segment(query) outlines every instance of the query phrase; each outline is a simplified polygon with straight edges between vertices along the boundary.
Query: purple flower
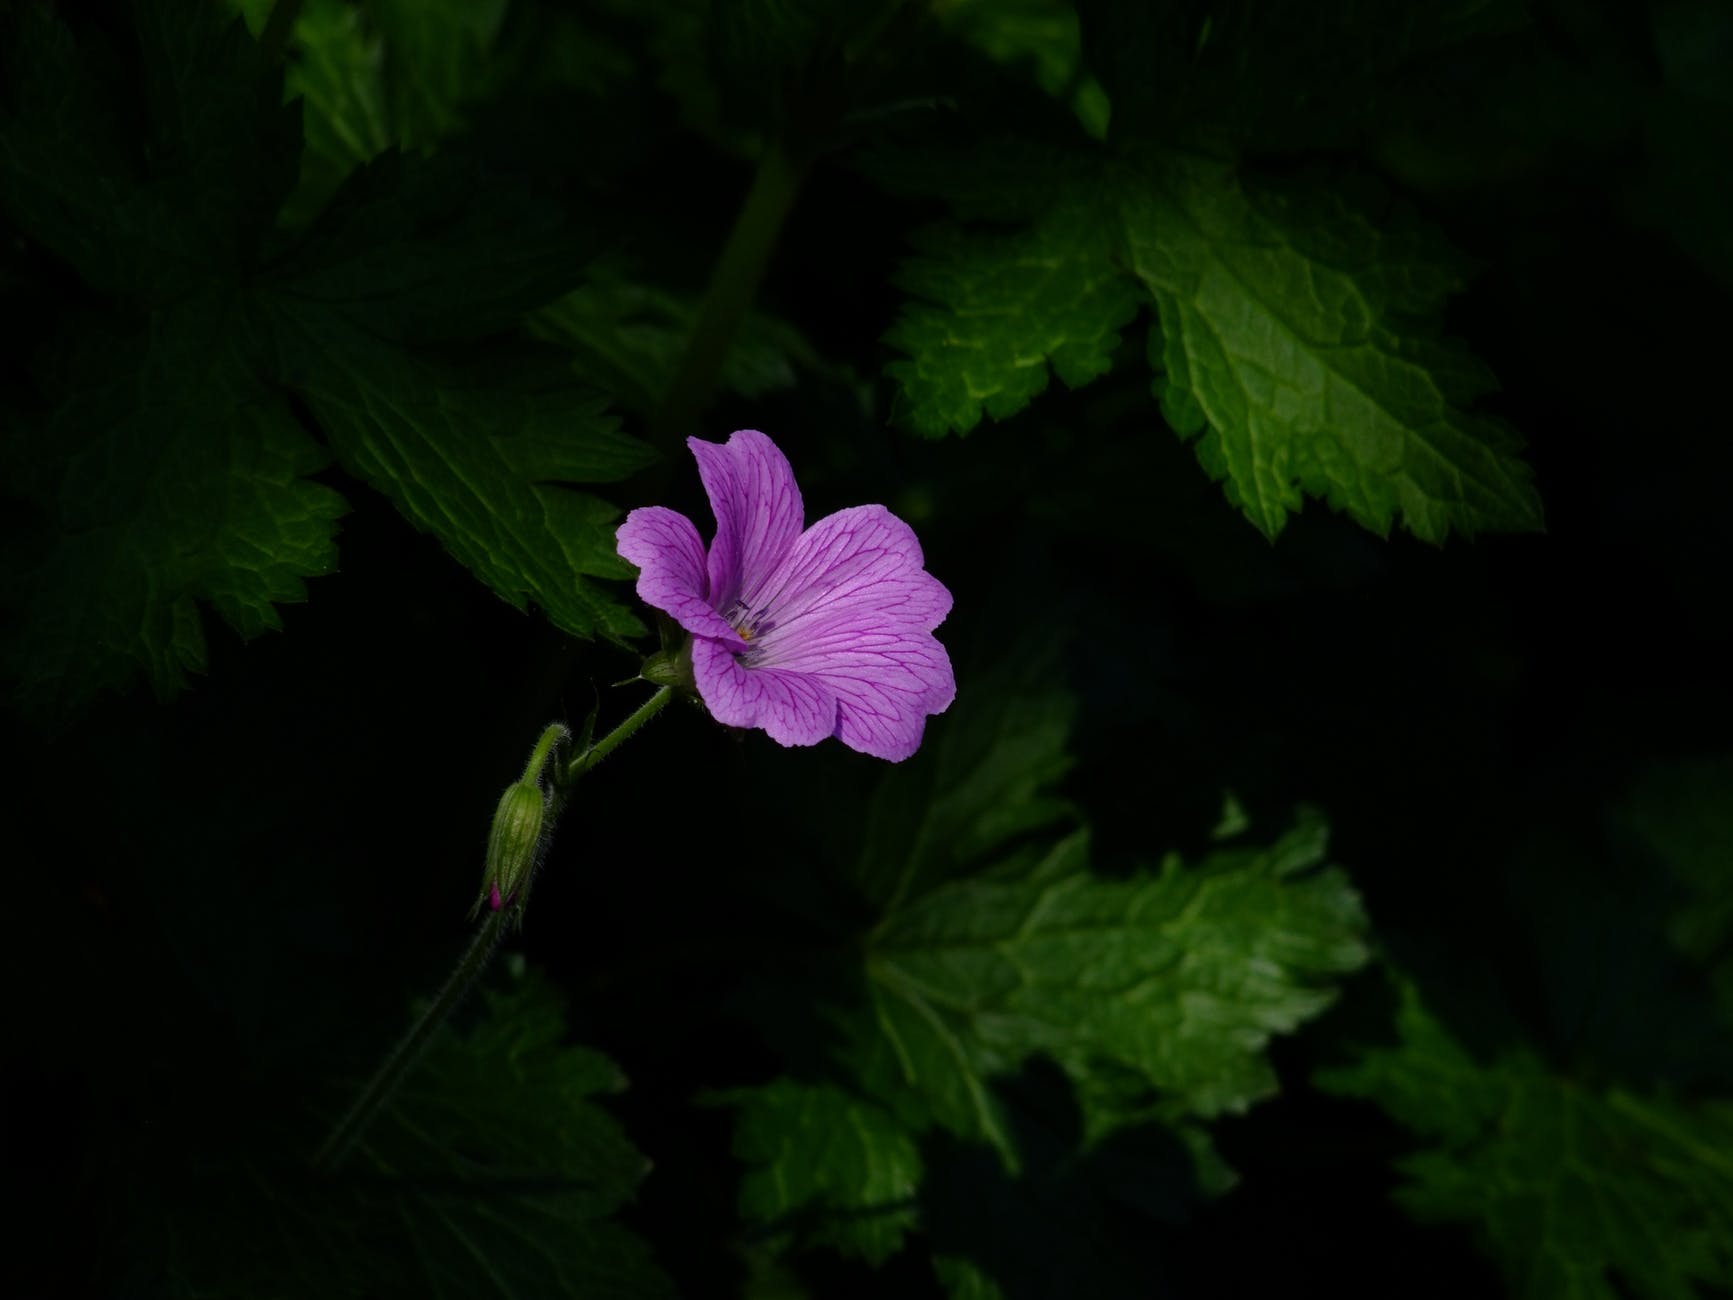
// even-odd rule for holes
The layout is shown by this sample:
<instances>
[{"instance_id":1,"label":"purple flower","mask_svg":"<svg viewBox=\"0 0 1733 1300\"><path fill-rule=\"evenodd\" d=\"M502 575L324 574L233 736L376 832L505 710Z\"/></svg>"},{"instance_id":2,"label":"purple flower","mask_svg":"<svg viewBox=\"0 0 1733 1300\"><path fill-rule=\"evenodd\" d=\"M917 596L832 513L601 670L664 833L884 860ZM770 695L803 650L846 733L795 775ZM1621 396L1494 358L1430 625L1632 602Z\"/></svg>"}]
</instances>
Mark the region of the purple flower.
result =
<instances>
[{"instance_id":1,"label":"purple flower","mask_svg":"<svg viewBox=\"0 0 1733 1300\"><path fill-rule=\"evenodd\" d=\"M951 609L951 595L926 570L914 530L879 504L844 509L805 529L803 504L788 461L768 436L754 430L740 430L722 445L689 438L718 527L708 552L691 520L661 506L633 510L617 532L618 553L639 567L638 594L691 632L694 682L711 715L726 726L762 728L781 745L810 745L832 735L853 749L896 762L918 749L927 715L944 711L955 696L955 681L947 652L931 633Z\"/></svg>"}]
</instances>

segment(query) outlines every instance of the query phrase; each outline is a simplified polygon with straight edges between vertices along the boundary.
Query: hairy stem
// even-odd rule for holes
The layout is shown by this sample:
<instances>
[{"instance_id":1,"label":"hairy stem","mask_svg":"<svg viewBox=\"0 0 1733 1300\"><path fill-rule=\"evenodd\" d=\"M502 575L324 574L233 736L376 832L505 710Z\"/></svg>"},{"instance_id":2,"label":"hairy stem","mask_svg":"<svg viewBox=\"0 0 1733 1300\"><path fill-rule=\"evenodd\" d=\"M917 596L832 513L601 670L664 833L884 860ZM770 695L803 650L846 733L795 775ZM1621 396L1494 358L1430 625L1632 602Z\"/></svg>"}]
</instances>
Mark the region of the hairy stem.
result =
<instances>
[{"instance_id":1,"label":"hairy stem","mask_svg":"<svg viewBox=\"0 0 1733 1300\"><path fill-rule=\"evenodd\" d=\"M605 758L618 746L659 713L673 697L673 688L665 686L659 689L636 711L605 736L582 753L575 755L562 771L556 771L556 786L569 786Z\"/></svg>"},{"instance_id":2,"label":"hairy stem","mask_svg":"<svg viewBox=\"0 0 1733 1300\"><path fill-rule=\"evenodd\" d=\"M505 907L487 913L465 952L429 1006L414 1021L312 1157L312 1166L319 1171L335 1171L422 1055L432 1037L489 963L503 936L507 923L521 914L522 899L517 907ZM539 737L523 772L524 782L540 782L545 765L553 758L552 786L542 843L544 848L558 816L570 796L571 785L661 711L673 696L672 687L662 687L622 723L562 767L556 749L570 740L571 733L562 723L549 724Z\"/></svg>"},{"instance_id":3,"label":"hairy stem","mask_svg":"<svg viewBox=\"0 0 1733 1300\"><path fill-rule=\"evenodd\" d=\"M547 726L539 738L525 766L522 780L526 782L535 782L540 780L545 763L556 746L570 740L571 732L563 723L552 723Z\"/></svg>"},{"instance_id":4,"label":"hairy stem","mask_svg":"<svg viewBox=\"0 0 1733 1300\"><path fill-rule=\"evenodd\" d=\"M313 1156L312 1165L318 1171L335 1171L397 1086L422 1056L432 1036L459 1002L488 963L503 934L506 911L490 913L478 929L469 946L430 1005L414 1021Z\"/></svg>"}]
</instances>

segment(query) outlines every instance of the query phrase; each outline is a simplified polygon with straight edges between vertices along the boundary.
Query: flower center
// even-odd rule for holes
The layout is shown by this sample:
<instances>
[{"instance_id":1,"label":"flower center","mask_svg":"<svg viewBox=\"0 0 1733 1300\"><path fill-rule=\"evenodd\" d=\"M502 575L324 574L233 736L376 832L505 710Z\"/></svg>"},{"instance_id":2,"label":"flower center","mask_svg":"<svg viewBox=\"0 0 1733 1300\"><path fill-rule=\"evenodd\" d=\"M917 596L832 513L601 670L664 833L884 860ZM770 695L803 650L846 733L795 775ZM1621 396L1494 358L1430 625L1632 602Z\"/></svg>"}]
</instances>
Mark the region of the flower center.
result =
<instances>
[{"instance_id":1,"label":"flower center","mask_svg":"<svg viewBox=\"0 0 1733 1300\"><path fill-rule=\"evenodd\" d=\"M742 639L749 643L773 630L777 623L768 616L770 612L767 606L753 612L744 601L736 599L722 612L724 618ZM762 657L762 651L755 648L747 651L736 652L736 660L747 666L755 665Z\"/></svg>"}]
</instances>

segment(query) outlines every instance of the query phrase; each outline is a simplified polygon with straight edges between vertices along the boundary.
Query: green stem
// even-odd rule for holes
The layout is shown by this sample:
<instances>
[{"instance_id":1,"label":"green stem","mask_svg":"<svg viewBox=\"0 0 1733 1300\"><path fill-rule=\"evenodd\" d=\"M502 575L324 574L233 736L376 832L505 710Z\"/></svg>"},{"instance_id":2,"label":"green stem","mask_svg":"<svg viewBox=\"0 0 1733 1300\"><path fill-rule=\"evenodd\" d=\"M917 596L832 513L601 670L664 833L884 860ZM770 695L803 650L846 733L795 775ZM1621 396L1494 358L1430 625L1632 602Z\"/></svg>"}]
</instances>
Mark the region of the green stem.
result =
<instances>
[{"instance_id":1,"label":"green stem","mask_svg":"<svg viewBox=\"0 0 1733 1300\"><path fill-rule=\"evenodd\" d=\"M540 782L544 764L555 746L570 739L571 733L562 723L552 723L547 726L538 740L525 767L522 780L529 783Z\"/></svg>"},{"instance_id":2,"label":"green stem","mask_svg":"<svg viewBox=\"0 0 1733 1300\"><path fill-rule=\"evenodd\" d=\"M713 271L711 281L677 371L650 426L650 441L665 451L696 428L739 327L759 287L783 225L807 173L809 155L798 158L780 143L766 150Z\"/></svg>"},{"instance_id":3,"label":"green stem","mask_svg":"<svg viewBox=\"0 0 1733 1300\"><path fill-rule=\"evenodd\" d=\"M556 773L556 787L569 786L603 760L616 748L660 712L673 697L673 687L664 686L659 689L636 711L600 740L573 758L563 770Z\"/></svg>"},{"instance_id":4,"label":"green stem","mask_svg":"<svg viewBox=\"0 0 1733 1300\"><path fill-rule=\"evenodd\" d=\"M502 936L507 911L490 913L474 935L470 945L434 999L409 1028L313 1156L313 1167L324 1172L336 1169L408 1071L418 1062L432 1036L488 963Z\"/></svg>"},{"instance_id":5,"label":"green stem","mask_svg":"<svg viewBox=\"0 0 1733 1300\"><path fill-rule=\"evenodd\" d=\"M488 913L465 952L430 1005L414 1021L312 1157L313 1168L322 1171L335 1170L422 1055L432 1037L485 968L499 944L508 921L521 915L523 898L515 905ZM617 727L562 768L556 758L542 847L569 795L569 787L663 709L674 694L672 687L662 687ZM544 728L524 769L523 782L539 783L548 760L572 735L563 724L555 723Z\"/></svg>"}]
</instances>

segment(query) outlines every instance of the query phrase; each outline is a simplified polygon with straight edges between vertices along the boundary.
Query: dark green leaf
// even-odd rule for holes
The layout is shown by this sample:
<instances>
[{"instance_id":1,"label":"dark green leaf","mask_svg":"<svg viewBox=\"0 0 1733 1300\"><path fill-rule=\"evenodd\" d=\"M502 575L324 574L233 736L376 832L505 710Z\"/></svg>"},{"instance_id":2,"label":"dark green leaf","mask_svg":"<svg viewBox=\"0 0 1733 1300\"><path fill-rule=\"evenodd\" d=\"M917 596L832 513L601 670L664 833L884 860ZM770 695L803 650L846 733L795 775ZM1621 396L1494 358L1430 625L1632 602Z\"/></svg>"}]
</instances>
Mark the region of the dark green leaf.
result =
<instances>
[{"instance_id":1,"label":"dark green leaf","mask_svg":"<svg viewBox=\"0 0 1733 1300\"><path fill-rule=\"evenodd\" d=\"M633 570L615 554L613 533L619 509L570 485L618 480L643 467L651 458L642 444L620 433L601 398L577 389L558 357L518 356L453 365L399 351L322 314L290 306L279 317L302 391L345 468L382 492L417 526L435 535L452 555L515 607L539 606L555 624L573 635L628 637L643 632L639 620L591 579L631 577Z\"/></svg>"},{"instance_id":2,"label":"dark green leaf","mask_svg":"<svg viewBox=\"0 0 1733 1300\"><path fill-rule=\"evenodd\" d=\"M631 1198L649 1166L595 1099L625 1085L613 1063L591 1049L567 1045L561 1004L544 983L519 977L507 991L487 994L485 1012L466 1032L443 1031L340 1172L320 1177L285 1167L213 1168L179 1192L202 1200L145 1207L164 1216L168 1295L419 1294L438 1297L600 1297L637 1300L674 1294L641 1242L611 1219Z\"/></svg>"},{"instance_id":3,"label":"dark green leaf","mask_svg":"<svg viewBox=\"0 0 1733 1300\"><path fill-rule=\"evenodd\" d=\"M280 105L281 77L263 61L239 20L225 20L218 5L143 0L136 6L143 104L128 103L116 51L82 28L79 39L42 4L18 5L6 59L4 105L0 112L0 205L26 235L68 260L94 288L156 300L196 289L214 275L231 274L252 261L269 220L293 183L299 156L298 110Z\"/></svg>"},{"instance_id":4,"label":"dark green leaf","mask_svg":"<svg viewBox=\"0 0 1733 1300\"><path fill-rule=\"evenodd\" d=\"M657 409L673 380L698 314L696 301L652 286L621 263L603 262L588 268L584 284L537 313L530 325L537 335L572 351L577 374L611 395L625 410L646 419ZM758 312L748 312L718 376L721 387L747 399L794 386L801 372L822 370L822 362L802 336L787 324Z\"/></svg>"},{"instance_id":5,"label":"dark green leaf","mask_svg":"<svg viewBox=\"0 0 1733 1300\"><path fill-rule=\"evenodd\" d=\"M1539 1300L1617 1300L1627 1296L1671 1300L1718 1294L1733 1278L1733 1103L1688 1106L1663 1098L1586 1087L1551 1071L1528 1051L1514 1051L1487 1065L1475 1060L1405 982L1401 984L1397 1045L1363 1049L1354 1065L1321 1073L1317 1082L1331 1093L1368 1098L1431 1145L1401 1161L1408 1180L1398 1193L1403 1205L1418 1218L1470 1224L1519 1294Z\"/></svg>"},{"instance_id":6,"label":"dark green leaf","mask_svg":"<svg viewBox=\"0 0 1733 1300\"><path fill-rule=\"evenodd\" d=\"M1613 811L1613 822L1642 847L1647 858L1664 866L1683 896L1674 908L1668 934L1675 948L1707 973L1724 1016L1733 1024L1733 760L1719 758L1657 764L1646 772Z\"/></svg>"},{"instance_id":7,"label":"dark green leaf","mask_svg":"<svg viewBox=\"0 0 1733 1300\"><path fill-rule=\"evenodd\" d=\"M749 1166L740 1190L740 1211L746 1221L774 1230L785 1246L792 1238L814 1246L829 1246L877 1264L896 1252L915 1219L915 1201L923 1165L912 1135L878 1105L837 1088L782 1079L763 1087L733 1090L719 1099L738 1109L733 1152Z\"/></svg>"},{"instance_id":8,"label":"dark green leaf","mask_svg":"<svg viewBox=\"0 0 1733 1300\"><path fill-rule=\"evenodd\" d=\"M249 367L247 353L254 324L240 304L209 296L159 317L148 334L113 337L91 331L58 370L63 394L47 420L8 449L8 482L34 509L42 541L20 552L5 584L19 621L3 655L21 704L40 716L63 719L79 713L99 691L124 689L142 671L160 698L172 696L207 662L200 602L207 602L244 638L282 626L275 605L307 598L303 580L334 568L336 521L347 508L338 493L305 477L324 467L328 456Z\"/></svg>"}]
</instances>

